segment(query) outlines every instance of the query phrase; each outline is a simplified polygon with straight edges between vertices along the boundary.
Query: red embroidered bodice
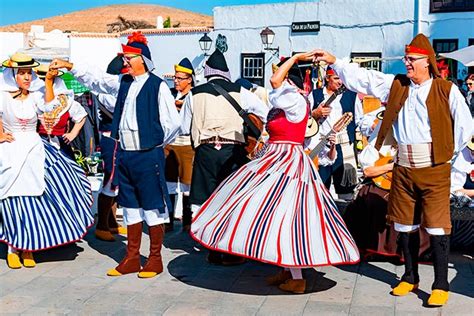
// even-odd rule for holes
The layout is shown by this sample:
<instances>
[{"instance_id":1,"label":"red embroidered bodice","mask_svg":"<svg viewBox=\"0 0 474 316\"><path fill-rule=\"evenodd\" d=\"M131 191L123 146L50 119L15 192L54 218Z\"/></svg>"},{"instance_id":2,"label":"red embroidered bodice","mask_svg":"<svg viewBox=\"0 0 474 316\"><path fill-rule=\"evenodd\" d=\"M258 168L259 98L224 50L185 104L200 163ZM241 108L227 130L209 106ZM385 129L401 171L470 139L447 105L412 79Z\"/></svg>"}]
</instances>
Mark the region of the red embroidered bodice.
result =
<instances>
[{"instance_id":1,"label":"red embroidered bodice","mask_svg":"<svg viewBox=\"0 0 474 316\"><path fill-rule=\"evenodd\" d=\"M269 114L267 123L266 128L270 136L269 142L286 142L299 143L303 144L308 119L307 118L307 114L300 122L294 123L287 119L284 111L280 109L272 109Z\"/></svg>"},{"instance_id":2,"label":"red embroidered bodice","mask_svg":"<svg viewBox=\"0 0 474 316\"><path fill-rule=\"evenodd\" d=\"M54 136L60 136L64 135L67 131L68 123L70 116L69 112L65 112L60 118L57 124L55 124L52 130L51 135ZM39 124L38 133L43 135L47 135L47 132L43 124Z\"/></svg>"}]
</instances>

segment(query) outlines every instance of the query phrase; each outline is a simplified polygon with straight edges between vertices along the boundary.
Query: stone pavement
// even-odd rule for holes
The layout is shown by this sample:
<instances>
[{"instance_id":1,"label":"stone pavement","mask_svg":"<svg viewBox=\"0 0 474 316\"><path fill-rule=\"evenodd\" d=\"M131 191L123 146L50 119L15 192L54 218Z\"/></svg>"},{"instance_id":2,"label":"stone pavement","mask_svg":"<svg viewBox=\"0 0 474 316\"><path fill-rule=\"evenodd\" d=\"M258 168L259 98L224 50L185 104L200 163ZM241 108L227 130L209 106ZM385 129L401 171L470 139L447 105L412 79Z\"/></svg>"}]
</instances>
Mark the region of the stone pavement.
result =
<instances>
[{"instance_id":1,"label":"stone pavement","mask_svg":"<svg viewBox=\"0 0 474 316\"><path fill-rule=\"evenodd\" d=\"M113 243L97 241L91 231L82 242L43 252L37 255L38 266L32 269L9 270L5 262L5 247L0 245L0 314L28 314L33 315L56 314L90 315L107 314L203 315L418 315L473 315L474 305L474 266L473 253L459 252L451 253L449 274L451 282L451 295L448 304L442 308L425 308L433 276L432 266L420 265L421 283L418 293L399 298L389 295L390 290L397 282L397 277L403 273L403 266L382 262L363 263L351 266L327 267L305 270L304 274L308 281L306 294L298 295L287 294L274 287L265 285L265 277L276 272L276 267L256 262L248 262L240 266L226 267L209 265L206 261L206 251L199 251L189 236L180 232L178 224L177 230L166 236L164 254L165 271L159 277L143 280L131 275L115 278L106 276L106 270L115 266L125 253L125 241L123 237ZM142 245L142 254L148 255L148 236L144 233Z\"/></svg>"}]
</instances>

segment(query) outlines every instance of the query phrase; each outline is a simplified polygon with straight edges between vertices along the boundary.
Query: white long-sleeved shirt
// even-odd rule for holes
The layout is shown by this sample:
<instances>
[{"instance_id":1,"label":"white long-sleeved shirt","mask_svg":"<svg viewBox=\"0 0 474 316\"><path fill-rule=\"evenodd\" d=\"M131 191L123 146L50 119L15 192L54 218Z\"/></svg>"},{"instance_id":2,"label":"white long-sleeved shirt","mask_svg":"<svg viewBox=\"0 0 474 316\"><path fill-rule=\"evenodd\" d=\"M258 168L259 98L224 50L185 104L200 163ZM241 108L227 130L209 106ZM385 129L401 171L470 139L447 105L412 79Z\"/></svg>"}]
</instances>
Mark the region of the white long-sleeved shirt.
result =
<instances>
[{"instance_id":1,"label":"white long-sleeved shirt","mask_svg":"<svg viewBox=\"0 0 474 316\"><path fill-rule=\"evenodd\" d=\"M466 175L471 173L474 168L473 160L474 162L474 156L469 148L465 147L456 158L452 164L451 175L451 187L450 191L453 192L457 191L463 188L466 181Z\"/></svg>"},{"instance_id":2,"label":"white long-sleeved shirt","mask_svg":"<svg viewBox=\"0 0 474 316\"><path fill-rule=\"evenodd\" d=\"M243 110L256 115L263 121L261 122L266 122L268 111L268 107L253 93L246 89L242 88L240 92L240 99L241 103L239 104ZM181 134L186 135L190 134L193 111L193 106L192 89L187 95L184 101L182 109L180 112L181 120ZM214 80L212 77L210 80Z\"/></svg>"},{"instance_id":3,"label":"white long-sleeved shirt","mask_svg":"<svg viewBox=\"0 0 474 316\"><path fill-rule=\"evenodd\" d=\"M432 78L419 85L411 82L408 97L397 118L393 125L394 137L399 144L420 144L432 142L431 131L426 102L432 83ZM333 67L348 89L362 93L372 95L378 98L383 102L387 102L393 81L395 77L393 74L386 74L377 71L360 68L358 64L354 63L350 63L346 60L337 59ZM465 147L472 134L473 121L466 103L462 95L457 86L453 85L450 92L449 99L449 106L451 114L454 121L454 147L456 153Z\"/></svg>"},{"instance_id":4,"label":"white long-sleeved shirt","mask_svg":"<svg viewBox=\"0 0 474 316\"><path fill-rule=\"evenodd\" d=\"M138 126L136 118L136 98L149 76L149 72L142 75L135 77L126 98L123 112L119 127L119 134L124 137L121 140L121 148L125 150L141 150L138 137ZM97 92L104 93L117 97L120 86L121 76L108 74L96 68L90 67L88 68L79 66L75 64L71 71L78 80L87 87ZM158 99L160 122L164 132L164 144L168 144L174 141L179 132L180 122L180 117L174 103L174 99L167 84L163 81L160 85L160 90L157 97Z\"/></svg>"}]
</instances>

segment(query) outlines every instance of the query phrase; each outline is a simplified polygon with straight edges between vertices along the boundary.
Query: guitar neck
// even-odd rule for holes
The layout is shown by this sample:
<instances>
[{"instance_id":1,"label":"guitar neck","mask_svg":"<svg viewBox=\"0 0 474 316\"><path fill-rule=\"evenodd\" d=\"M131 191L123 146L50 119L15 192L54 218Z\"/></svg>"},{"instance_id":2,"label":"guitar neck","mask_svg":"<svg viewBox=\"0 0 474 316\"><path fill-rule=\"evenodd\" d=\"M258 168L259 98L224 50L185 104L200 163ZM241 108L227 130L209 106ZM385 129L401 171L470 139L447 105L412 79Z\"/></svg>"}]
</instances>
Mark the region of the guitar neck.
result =
<instances>
[{"instance_id":1,"label":"guitar neck","mask_svg":"<svg viewBox=\"0 0 474 316\"><path fill-rule=\"evenodd\" d=\"M331 130L328 134L326 134L316 146L312 151L308 154L311 160L314 160L315 157L318 156L321 151L322 151L329 141L329 136L335 131Z\"/></svg>"}]
</instances>

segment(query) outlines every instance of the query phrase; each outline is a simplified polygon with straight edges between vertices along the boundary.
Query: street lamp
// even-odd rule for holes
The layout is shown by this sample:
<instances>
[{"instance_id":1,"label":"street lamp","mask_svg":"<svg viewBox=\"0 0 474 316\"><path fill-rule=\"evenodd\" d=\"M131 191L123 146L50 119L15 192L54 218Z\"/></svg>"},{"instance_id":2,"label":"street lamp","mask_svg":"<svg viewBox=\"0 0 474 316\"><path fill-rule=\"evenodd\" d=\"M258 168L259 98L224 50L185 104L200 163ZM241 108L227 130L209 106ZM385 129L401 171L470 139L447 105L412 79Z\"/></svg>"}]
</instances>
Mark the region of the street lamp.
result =
<instances>
[{"instance_id":1,"label":"street lamp","mask_svg":"<svg viewBox=\"0 0 474 316\"><path fill-rule=\"evenodd\" d=\"M199 40L199 45L205 56L209 56L207 54L211 48L212 44L212 39L205 33Z\"/></svg>"},{"instance_id":2,"label":"street lamp","mask_svg":"<svg viewBox=\"0 0 474 316\"><path fill-rule=\"evenodd\" d=\"M279 47L273 48L271 47L273 43L275 35L275 33L268 27L265 28L265 29L261 31L260 35L262 43L264 46L264 50L273 51L273 55L278 55L279 53Z\"/></svg>"}]
</instances>

